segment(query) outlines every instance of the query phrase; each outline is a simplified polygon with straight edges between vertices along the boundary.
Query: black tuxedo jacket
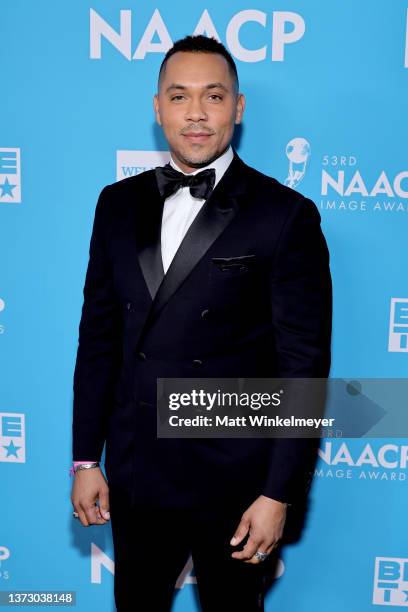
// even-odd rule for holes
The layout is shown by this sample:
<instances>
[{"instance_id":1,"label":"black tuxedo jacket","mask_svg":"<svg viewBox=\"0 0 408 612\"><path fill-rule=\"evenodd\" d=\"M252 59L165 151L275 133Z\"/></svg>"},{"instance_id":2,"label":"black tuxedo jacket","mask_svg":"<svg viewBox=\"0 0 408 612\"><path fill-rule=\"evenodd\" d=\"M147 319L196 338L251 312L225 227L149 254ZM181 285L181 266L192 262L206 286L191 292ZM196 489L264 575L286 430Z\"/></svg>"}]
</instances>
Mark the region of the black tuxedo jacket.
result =
<instances>
[{"instance_id":1,"label":"black tuxedo jacket","mask_svg":"<svg viewBox=\"0 0 408 612\"><path fill-rule=\"evenodd\" d=\"M328 249L320 227L320 216L314 202L247 165L235 152L232 162L190 226L165 276L162 268L160 237L163 204L152 169L103 188L96 206L85 285L74 379L73 460L101 460L105 441L105 469L110 489L128 496L139 503L177 506L214 504L223 499L244 498L251 502L260 494L291 503L303 497L308 487L310 460L315 455L316 440L294 439L156 439L156 377L328 377L330 366L332 296Z\"/></svg>"}]
</instances>

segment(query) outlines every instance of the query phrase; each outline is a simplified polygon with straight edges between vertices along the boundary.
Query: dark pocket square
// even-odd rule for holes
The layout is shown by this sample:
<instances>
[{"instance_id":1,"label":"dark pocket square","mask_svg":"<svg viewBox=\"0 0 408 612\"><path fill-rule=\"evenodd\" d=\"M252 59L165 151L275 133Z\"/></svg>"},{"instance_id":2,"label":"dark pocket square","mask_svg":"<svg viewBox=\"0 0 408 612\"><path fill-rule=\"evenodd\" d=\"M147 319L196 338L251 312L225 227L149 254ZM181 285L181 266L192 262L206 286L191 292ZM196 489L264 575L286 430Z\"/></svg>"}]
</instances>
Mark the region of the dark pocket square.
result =
<instances>
[{"instance_id":1,"label":"dark pocket square","mask_svg":"<svg viewBox=\"0 0 408 612\"><path fill-rule=\"evenodd\" d=\"M236 270L245 271L249 268L247 267L256 260L256 256L253 254L249 254L251 255L247 255L228 257L213 257L211 262L223 271L232 271Z\"/></svg>"}]
</instances>

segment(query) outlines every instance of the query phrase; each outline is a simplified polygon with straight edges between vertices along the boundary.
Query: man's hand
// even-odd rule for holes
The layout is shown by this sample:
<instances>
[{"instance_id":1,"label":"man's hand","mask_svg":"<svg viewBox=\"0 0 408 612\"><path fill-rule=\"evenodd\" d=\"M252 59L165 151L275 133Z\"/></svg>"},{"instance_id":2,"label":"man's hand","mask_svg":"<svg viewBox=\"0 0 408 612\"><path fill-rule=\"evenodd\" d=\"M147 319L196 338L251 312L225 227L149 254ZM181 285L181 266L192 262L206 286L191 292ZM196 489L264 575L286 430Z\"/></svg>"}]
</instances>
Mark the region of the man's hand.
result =
<instances>
[{"instance_id":1,"label":"man's hand","mask_svg":"<svg viewBox=\"0 0 408 612\"><path fill-rule=\"evenodd\" d=\"M232 558L240 559L247 563L256 564L262 562L252 557L257 551L264 552L269 554L277 545L282 535L286 517L286 504L265 496L261 494L242 515L241 520L235 533L230 542L234 546L240 543L249 531L249 537L242 551L236 551L231 554Z\"/></svg>"},{"instance_id":2,"label":"man's hand","mask_svg":"<svg viewBox=\"0 0 408 612\"><path fill-rule=\"evenodd\" d=\"M71 499L74 509L79 515L79 519L83 526L88 526L92 524L103 525L110 519L109 508L109 491L107 482L100 468L90 468L92 469L80 470L75 473L72 490ZM99 506L95 504L98 500Z\"/></svg>"}]
</instances>

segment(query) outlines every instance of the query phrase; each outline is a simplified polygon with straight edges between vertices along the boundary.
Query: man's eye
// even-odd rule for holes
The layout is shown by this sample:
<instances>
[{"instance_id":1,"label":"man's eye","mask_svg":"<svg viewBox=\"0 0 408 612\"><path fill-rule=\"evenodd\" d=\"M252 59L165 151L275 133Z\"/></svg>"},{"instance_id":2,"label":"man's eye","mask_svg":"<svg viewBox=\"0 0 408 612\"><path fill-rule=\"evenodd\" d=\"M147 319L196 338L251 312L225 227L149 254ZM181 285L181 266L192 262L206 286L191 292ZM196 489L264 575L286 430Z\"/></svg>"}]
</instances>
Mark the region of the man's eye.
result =
<instances>
[{"instance_id":1,"label":"man's eye","mask_svg":"<svg viewBox=\"0 0 408 612\"><path fill-rule=\"evenodd\" d=\"M215 98L219 100L221 100L224 98L221 95L217 94L212 94L211 93L210 98Z\"/></svg>"},{"instance_id":2,"label":"man's eye","mask_svg":"<svg viewBox=\"0 0 408 612\"><path fill-rule=\"evenodd\" d=\"M174 100L180 99L184 97L183 95L179 94L180 95L176 95L171 98L172 102Z\"/></svg>"}]
</instances>

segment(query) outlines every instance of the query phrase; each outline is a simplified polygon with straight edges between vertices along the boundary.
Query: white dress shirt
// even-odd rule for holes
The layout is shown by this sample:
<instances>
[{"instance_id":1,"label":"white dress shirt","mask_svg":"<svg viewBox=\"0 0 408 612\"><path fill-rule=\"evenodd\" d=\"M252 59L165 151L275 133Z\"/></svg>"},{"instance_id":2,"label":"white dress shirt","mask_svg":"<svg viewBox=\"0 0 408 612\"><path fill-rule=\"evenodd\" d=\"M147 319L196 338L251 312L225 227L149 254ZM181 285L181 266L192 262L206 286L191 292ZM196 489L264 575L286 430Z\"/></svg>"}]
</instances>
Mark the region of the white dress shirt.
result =
<instances>
[{"instance_id":1,"label":"white dress shirt","mask_svg":"<svg viewBox=\"0 0 408 612\"><path fill-rule=\"evenodd\" d=\"M162 217L161 234L161 249L164 272L166 272L188 229L204 203L206 199L191 196L188 185L179 189L165 200ZM218 158L206 166L198 169L190 173L182 172L171 156L169 161L170 165L176 170L184 174L193 175L207 168L215 168L215 187L227 169L233 158L233 151L231 146Z\"/></svg>"}]
</instances>

